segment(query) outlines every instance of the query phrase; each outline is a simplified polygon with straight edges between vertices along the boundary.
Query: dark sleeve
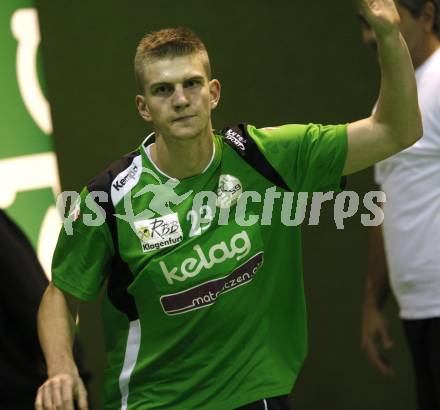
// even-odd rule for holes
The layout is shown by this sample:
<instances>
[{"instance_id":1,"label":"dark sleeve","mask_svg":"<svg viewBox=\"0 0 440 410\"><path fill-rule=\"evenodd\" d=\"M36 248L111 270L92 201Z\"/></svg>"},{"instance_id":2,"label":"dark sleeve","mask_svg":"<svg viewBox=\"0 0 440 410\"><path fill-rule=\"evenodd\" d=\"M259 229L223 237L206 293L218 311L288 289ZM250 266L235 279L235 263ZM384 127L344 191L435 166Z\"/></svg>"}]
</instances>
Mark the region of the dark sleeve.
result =
<instances>
[{"instance_id":1,"label":"dark sleeve","mask_svg":"<svg viewBox=\"0 0 440 410\"><path fill-rule=\"evenodd\" d=\"M30 332L32 328L32 336L36 335L33 330L35 328L37 311L43 294L48 284L48 280L44 273L33 248L26 236L4 212L0 211L0 264L2 275L2 286L0 286L0 294L2 309L15 324L22 334L31 336Z\"/></svg>"},{"instance_id":2,"label":"dark sleeve","mask_svg":"<svg viewBox=\"0 0 440 410\"><path fill-rule=\"evenodd\" d=\"M44 382L46 375L44 359L39 343L37 332L37 314L41 299L48 284L48 280L39 262L33 247L25 235L15 223L8 217L4 211L0 210L0 272L2 284L0 288L0 349L0 385L0 408L10 408L3 405L3 400L7 399L8 395L18 391L34 393L39 385ZM90 375L83 367L79 342L75 340L73 350L80 374L86 384L90 379Z\"/></svg>"}]
</instances>

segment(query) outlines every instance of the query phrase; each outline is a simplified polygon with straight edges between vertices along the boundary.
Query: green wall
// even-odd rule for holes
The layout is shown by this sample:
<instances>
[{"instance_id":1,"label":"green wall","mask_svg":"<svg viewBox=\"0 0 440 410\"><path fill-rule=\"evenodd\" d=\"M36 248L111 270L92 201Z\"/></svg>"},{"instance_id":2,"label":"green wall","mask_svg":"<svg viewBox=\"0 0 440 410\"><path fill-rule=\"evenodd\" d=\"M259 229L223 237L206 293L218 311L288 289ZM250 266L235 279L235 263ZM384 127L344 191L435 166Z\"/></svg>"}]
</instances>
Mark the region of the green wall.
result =
<instances>
[{"instance_id":1,"label":"green wall","mask_svg":"<svg viewBox=\"0 0 440 410\"><path fill-rule=\"evenodd\" d=\"M56 151L58 155L63 190L79 189L93 176L110 162L136 146L149 129L139 118L134 104L135 84L131 67L136 44L144 32L168 26L183 25L193 28L206 43L211 55L214 76L221 80L223 87L222 102L212 117L215 128L242 120L261 126L295 122L341 123L361 118L369 113L378 91L378 70L374 56L362 45L355 12L351 1L329 2L300 2L288 1L260 2L245 0L216 2L192 0L182 1L64 1L37 0L40 17L48 94L52 108ZM295 410L411 410L416 406L409 358L394 302L388 306L391 327L397 346L390 355L397 370L394 378L383 378L373 370L359 346L360 308L366 259L367 231L360 223L359 214L347 223L345 231L337 231L329 207L322 216L320 226L304 228L304 262L309 314L310 350L304 369L292 395ZM101 340L97 337L99 316L94 305L83 307L81 330L89 365L95 372L102 364ZM373 189L372 170L350 176L348 189L361 193ZM99 374L95 376L92 393L98 401Z\"/></svg>"},{"instance_id":2,"label":"green wall","mask_svg":"<svg viewBox=\"0 0 440 410\"><path fill-rule=\"evenodd\" d=\"M0 208L4 209L26 234L34 247L46 274L50 273L52 254L58 236L60 219L55 206L55 199L60 189L56 155L53 151L52 126L49 104L45 95L45 86L40 48L40 37L37 12L33 6L33 0L9 0L0 2L0 42L1 46L0 73L1 106L0 137L0 174L2 181L2 187L0 191Z\"/></svg>"}]
</instances>

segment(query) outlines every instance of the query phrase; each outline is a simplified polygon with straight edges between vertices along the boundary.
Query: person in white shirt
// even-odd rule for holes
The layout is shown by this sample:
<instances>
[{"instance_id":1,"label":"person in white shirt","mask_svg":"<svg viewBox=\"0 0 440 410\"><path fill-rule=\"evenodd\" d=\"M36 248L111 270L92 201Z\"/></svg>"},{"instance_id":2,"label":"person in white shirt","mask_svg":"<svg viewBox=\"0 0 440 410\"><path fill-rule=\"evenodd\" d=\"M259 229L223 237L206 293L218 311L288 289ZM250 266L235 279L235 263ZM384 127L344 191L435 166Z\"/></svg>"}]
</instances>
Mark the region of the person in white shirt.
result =
<instances>
[{"instance_id":1,"label":"person in white shirt","mask_svg":"<svg viewBox=\"0 0 440 410\"><path fill-rule=\"evenodd\" d=\"M401 19L401 31L408 45L415 69L424 133L422 138L409 148L375 165L375 180L386 194L386 201L383 206L385 218L383 225L373 228L371 232L365 294L363 304L362 329L362 344L372 362L379 371L387 375L393 374L393 367L381 353L381 349L393 346L382 309L391 289L398 301L400 313L413 361L416 381L419 410L440 410L440 35L439 0L398 0L397 6ZM362 21L363 40L374 48L376 43L373 33L364 20Z\"/></svg>"}]
</instances>

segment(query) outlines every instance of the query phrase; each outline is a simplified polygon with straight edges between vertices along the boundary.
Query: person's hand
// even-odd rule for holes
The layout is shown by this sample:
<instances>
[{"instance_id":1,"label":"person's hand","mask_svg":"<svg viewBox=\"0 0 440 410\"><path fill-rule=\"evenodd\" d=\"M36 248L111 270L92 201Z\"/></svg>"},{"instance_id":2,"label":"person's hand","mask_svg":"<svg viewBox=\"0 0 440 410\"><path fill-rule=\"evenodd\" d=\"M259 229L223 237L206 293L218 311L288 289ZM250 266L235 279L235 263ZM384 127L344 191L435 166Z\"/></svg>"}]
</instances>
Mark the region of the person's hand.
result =
<instances>
[{"instance_id":1,"label":"person's hand","mask_svg":"<svg viewBox=\"0 0 440 410\"><path fill-rule=\"evenodd\" d=\"M400 17L394 2L394 0L359 0L359 10L362 17L371 27L378 37L394 32L398 33L399 29Z\"/></svg>"},{"instance_id":2,"label":"person's hand","mask_svg":"<svg viewBox=\"0 0 440 410\"><path fill-rule=\"evenodd\" d=\"M78 374L61 373L47 379L45 383L39 387L35 402L35 410L74 410L74 401L76 402L79 410L88 410L87 393L84 384Z\"/></svg>"},{"instance_id":3,"label":"person's hand","mask_svg":"<svg viewBox=\"0 0 440 410\"><path fill-rule=\"evenodd\" d=\"M391 364L381 353L381 349L389 349L393 346L393 342L389 335L387 322L381 311L374 307L364 307L363 311L361 339L362 346L374 366L384 375L393 375L394 371Z\"/></svg>"}]
</instances>

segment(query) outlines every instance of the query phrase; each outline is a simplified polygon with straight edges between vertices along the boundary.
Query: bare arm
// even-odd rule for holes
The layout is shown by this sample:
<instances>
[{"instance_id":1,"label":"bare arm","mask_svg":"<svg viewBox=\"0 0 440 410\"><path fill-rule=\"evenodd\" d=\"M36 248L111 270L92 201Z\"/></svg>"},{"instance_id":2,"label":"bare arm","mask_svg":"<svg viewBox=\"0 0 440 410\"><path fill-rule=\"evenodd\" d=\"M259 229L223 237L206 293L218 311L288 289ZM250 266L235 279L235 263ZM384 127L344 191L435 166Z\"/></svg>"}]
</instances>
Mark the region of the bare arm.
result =
<instances>
[{"instance_id":1,"label":"bare arm","mask_svg":"<svg viewBox=\"0 0 440 410\"><path fill-rule=\"evenodd\" d=\"M370 307L381 311L390 293L390 289L384 243L382 229L381 225L369 228L370 230L368 264L366 278L366 283L364 304Z\"/></svg>"},{"instance_id":2,"label":"bare arm","mask_svg":"<svg viewBox=\"0 0 440 410\"><path fill-rule=\"evenodd\" d=\"M38 330L41 346L46 360L48 375L47 381L39 388L34 406L37 410L57 408L69 410L73 410L73 399L77 401L80 410L87 410L87 393L73 358L72 349L74 337L75 319L77 315L79 301L63 292L50 283L42 299L38 313Z\"/></svg>"},{"instance_id":3,"label":"bare arm","mask_svg":"<svg viewBox=\"0 0 440 410\"><path fill-rule=\"evenodd\" d=\"M413 66L405 41L399 31L399 16L393 0L361 0L361 12L374 31L377 39L379 60L381 71L381 85L377 109L371 117L349 124L348 129L348 151L347 158L343 173L345 175L361 170L402 150L414 144L422 135L422 123L418 105L417 90Z\"/></svg>"},{"instance_id":4,"label":"bare arm","mask_svg":"<svg viewBox=\"0 0 440 410\"><path fill-rule=\"evenodd\" d=\"M382 312L382 309L390 293L387 265L382 230L381 226L377 226L370 229L368 264L366 278L366 282L362 313L362 324L361 337L362 345L373 365L382 373L390 376L393 372L391 365L380 352L381 347L388 349L392 347L393 343L389 335L387 322Z\"/></svg>"}]
</instances>

